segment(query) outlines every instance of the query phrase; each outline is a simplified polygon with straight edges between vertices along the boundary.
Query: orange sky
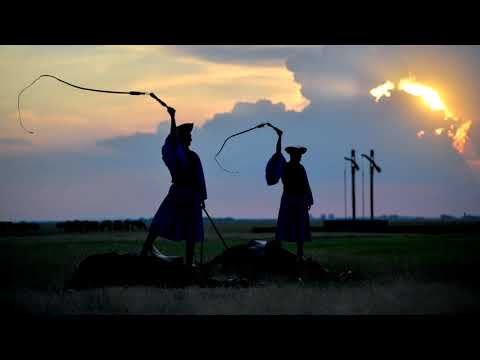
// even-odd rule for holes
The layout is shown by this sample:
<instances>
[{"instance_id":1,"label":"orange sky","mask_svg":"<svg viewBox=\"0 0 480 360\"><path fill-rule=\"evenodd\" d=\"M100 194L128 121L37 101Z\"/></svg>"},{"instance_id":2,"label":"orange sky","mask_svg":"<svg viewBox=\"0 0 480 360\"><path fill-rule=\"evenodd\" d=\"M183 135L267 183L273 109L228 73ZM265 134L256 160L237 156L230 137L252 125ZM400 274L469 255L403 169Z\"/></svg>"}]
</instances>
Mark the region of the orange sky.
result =
<instances>
[{"instance_id":1,"label":"orange sky","mask_svg":"<svg viewBox=\"0 0 480 360\"><path fill-rule=\"evenodd\" d=\"M282 102L291 110L301 110L307 103L300 93L300 85L294 81L293 74L282 64L259 64L252 65L215 63L176 52L169 46L0 46L0 76L3 80L0 92L0 133L3 138L26 139L40 148L58 148L90 145L97 139L140 132L153 132L160 121L169 119L166 113L153 99L142 97L130 97L81 91L64 85L50 78L43 78L21 96L21 109L25 126L35 131L33 137L20 128L17 118L17 96L19 91L41 74L51 74L78 85L87 87L123 91L129 90L152 91L169 104L177 109L177 119L179 123L192 121L200 125L215 114L230 111L238 100L253 102L262 99L268 99L275 103ZM18 151L18 147L3 144L0 151Z\"/></svg>"}]
</instances>

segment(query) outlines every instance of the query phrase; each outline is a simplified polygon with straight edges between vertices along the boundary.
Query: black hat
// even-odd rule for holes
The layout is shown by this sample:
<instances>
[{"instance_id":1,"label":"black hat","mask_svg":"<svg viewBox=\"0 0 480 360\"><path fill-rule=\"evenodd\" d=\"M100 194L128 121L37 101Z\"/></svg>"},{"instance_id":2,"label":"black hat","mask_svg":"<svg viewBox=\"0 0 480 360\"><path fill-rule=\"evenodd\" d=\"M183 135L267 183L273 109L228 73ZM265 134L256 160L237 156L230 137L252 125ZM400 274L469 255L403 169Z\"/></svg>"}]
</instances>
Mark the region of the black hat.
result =
<instances>
[{"instance_id":1,"label":"black hat","mask_svg":"<svg viewBox=\"0 0 480 360\"><path fill-rule=\"evenodd\" d=\"M287 153L291 155L295 153L299 153L301 155L305 153L306 153L307 149L304 147L298 147L288 146L290 147L286 147L285 150Z\"/></svg>"},{"instance_id":2,"label":"black hat","mask_svg":"<svg viewBox=\"0 0 480 360\"><path fill-rule=\"evenodd\" d=\"M192 131L194 124L192 123L184 123L186 124L182 124L176 127L177 134L184 134L189 133Z\"/></svg>"}]
</instances>

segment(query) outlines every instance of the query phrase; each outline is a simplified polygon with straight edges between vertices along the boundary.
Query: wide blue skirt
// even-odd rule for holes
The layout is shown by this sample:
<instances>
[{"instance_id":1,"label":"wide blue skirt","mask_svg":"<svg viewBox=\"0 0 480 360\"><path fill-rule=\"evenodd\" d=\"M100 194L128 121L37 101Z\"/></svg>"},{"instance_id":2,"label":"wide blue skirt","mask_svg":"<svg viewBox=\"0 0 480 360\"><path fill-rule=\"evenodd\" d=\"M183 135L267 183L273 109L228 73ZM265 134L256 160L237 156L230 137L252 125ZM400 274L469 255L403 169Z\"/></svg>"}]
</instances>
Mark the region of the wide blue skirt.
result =
<instances>
[{"instance_id":1,"label":"wide blue skirt","mask_svg":"<svg viewBox=\"0 0 480 360\"><path fill-rule=\"evenodd\" d=\"M155 235L174 241L189 241L200 242L204 240L204 234L200 196L193 188L180 187L173 184L170 188L168 194L158 209L152 221L149 231Z\"/></svg>"},{"instance_id":2,"label":"wide blue skirt","mask_svg":"<svg viewBox=\"0 0 480 360\"><path fill-rule=\"evenodd\" d=\"M277 223L276 240L280 241L295 242L306 242L311 241L310 220L308 211L307 198L304 196L293 196L283 193L282 195L279 213Z\"/></svg>"}]
</instances>

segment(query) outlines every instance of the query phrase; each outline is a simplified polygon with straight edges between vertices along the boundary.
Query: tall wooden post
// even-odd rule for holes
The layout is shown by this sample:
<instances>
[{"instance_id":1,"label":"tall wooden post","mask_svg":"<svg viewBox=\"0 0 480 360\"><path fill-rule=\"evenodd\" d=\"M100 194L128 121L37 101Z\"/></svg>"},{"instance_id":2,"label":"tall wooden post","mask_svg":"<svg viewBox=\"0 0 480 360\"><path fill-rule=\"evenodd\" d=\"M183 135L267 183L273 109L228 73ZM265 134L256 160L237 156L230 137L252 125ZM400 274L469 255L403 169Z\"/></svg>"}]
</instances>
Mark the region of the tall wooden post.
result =
<instances>
[{"instance_id":1,"label":"tall wooden post","mask_svg":"<svg viewBox=\"0 0 480 360\"><path fill-rule=\"evenodd\" d=\"M372 162L370 162L370 211L371 215L370 217L372 221L374 218L374 166ZM374 149L370 150L370 158L374 161Z\"/></svg>"},{"instance_id":2,"label":"tall wooden post","mask_svg":"<svg viewBox=\"0 0 480 360\"><path fill-rule=\"evenodd\" d=\"M356 172L355 163L355 151L353 148L351 151L351 159L353 160L351 168L352 186L352 217L354 221L356 218L356 206L355 187L355 170Z\"/></svg>"}]
</instances>

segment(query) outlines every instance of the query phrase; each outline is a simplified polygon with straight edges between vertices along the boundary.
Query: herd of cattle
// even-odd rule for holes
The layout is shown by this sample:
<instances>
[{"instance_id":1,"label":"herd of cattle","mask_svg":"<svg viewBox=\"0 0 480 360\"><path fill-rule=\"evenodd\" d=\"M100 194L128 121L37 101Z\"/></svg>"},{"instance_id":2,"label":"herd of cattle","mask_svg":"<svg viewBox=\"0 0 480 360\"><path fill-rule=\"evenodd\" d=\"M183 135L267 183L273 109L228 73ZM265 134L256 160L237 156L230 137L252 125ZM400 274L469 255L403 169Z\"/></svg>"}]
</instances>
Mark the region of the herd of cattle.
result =
<instances>
[{"instance_id":1,"label":"herd of cattle","mask_svg":"<svg viewBox=\"0 0 480 360\"><path fill-rule=\"evenodd\" d=\"M21 233L27 233L38 232L40 229L40 225L37 223L21 222L17 223L9 222L0 222L0 234Z\"/></svg>"},{"instance_id":2,"label":"herd of cattle","mask_svg":"<svg viewBox=\"0 0 480 360\"><path fill-rule=\"evenodd\" d=\"M98 221L83 221L75 220L73 221L58 222L55 226L57 230L67 233L75 233L98 232L110 231L117 232L142 231L147 231L147 226L142 220L118 220L110 221L112 220ZM11 222L0 222L0 234L23 234L38 233L40 230L40 224L31 222L21 222L17 223Z\"/></svg>"},{"instance_id":3,"label":"herd of cattle","mask_svg":"<svg viewBox=\"0 0 480 360\"><path fill-rule=\"evenodd\" d=\"M56 228L65 232L71 233L74 232L82 232L125 231L148 231L145 223L139 220L134 221L128 220L120 221L122 220L114 220L116 221L107 220L99 222L97 221L80 221L76 220L72 221L61 222L56 224Z\"/></svg>"}]
</instances>

